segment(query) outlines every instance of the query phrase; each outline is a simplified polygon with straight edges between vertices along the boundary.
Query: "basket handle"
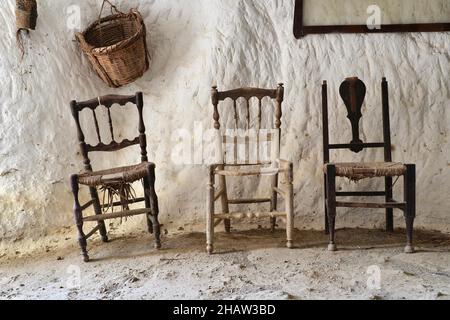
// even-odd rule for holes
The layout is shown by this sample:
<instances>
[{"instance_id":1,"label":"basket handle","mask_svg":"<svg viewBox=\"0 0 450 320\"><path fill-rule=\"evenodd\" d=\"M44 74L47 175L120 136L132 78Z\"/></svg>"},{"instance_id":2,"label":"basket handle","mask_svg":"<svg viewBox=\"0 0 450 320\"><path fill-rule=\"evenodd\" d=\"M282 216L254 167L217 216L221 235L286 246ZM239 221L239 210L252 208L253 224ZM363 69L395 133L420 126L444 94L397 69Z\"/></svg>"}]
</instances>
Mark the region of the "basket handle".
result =
<instances>
[{"instance_id":1,"label":"basket handle","mask_svg":"<svg viewBox=\"0 0 450 320\"><path fill-rule=\"evenodd\" d=\"M108 3L109 4L111 9L111 13L114 13L113 10L118 14L125 15L125 13L121 11L114 5L108 0L103 0L102 6L99 14L98 21L100 21L102 16L103 11L106 3Z\"/></svg>"}]
</instances>

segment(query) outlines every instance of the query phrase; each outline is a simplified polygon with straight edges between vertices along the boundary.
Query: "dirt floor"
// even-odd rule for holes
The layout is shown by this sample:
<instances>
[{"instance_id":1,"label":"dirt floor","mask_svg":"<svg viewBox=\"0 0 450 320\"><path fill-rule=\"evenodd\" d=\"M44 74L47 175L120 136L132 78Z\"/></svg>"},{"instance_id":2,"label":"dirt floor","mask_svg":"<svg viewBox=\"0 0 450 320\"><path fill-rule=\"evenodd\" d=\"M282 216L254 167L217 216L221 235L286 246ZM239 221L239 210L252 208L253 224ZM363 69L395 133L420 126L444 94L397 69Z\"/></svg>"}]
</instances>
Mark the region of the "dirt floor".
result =
<instances>
[{"instance_id":1,"label":"dirt floor","mask_svg":"<svg viewBox=\"0 0 450 320\"><path fill-rule=\"evenodd\" d=\"M90 255L93 261L87 264L82 262L72 233L61 240L52 240L42 253L24 254L17 252L12 254L0 252L0 299L243 299L450 299L450 236L439 233L416 231L417 254L409 255L403 253L405 238L401 229L391 235L379 230L342 230L338 231L339 252L333 253L326 252L327 238L322 232L308 231L296 231L295 237L297 248L291 250L284 248L284 232L280 230L273 234L264 229L250 231L238 231L229 235L220 233L216 243L217 254L210 256L204 252L204 234L180 231L176 234L164 237L164 249L158 252L153 249L151 235L142 233L122 237L111 235L111 242L103 245L97 238L90 241Z\"/></svg>"}]
</instances>

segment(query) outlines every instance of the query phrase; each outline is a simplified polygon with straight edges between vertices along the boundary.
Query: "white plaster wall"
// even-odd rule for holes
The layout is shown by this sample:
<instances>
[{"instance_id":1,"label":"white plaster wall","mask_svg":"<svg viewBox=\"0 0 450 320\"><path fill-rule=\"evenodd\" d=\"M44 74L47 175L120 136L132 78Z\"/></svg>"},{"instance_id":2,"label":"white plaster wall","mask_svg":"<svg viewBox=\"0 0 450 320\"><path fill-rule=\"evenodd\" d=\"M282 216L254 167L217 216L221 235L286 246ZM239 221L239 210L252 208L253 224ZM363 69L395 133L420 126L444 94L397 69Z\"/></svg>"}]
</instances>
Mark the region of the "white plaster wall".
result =
<instances>
[{"instance_id":1,"label":"white plaster wall","mask_svg":"<svg viewBox=\"0 0 450 320\"><path fill-rule=\"evenodd\" d=\"M210 86L216 83L222 90L246 85L272 87L281 81L286 85L283 149L283 156L295 163L296 219L298 228L322 228L322 163L320 87L323 78L329 81L332 108L338 103L337 87L346 76L357 75L368 84L368 94L362 135L368 142L381 138L380 82L383 75L391 82L392 125L395 160L418 163L418 226L450 232L450 172L449 168L450 80L449 33L392 35L341 35L309 36L301 40L294 40L292 29L294 0L165 0L117 1L122 9L139 6L148 28L153 59L151 69L144 77L128 87L112 90L102 83L91 70L74 41L73 31L68 29L66 11L68 4L79 4L82 9L83 26L97 17L100 1L39 0L39 20L37 29L26 43L28 54L20 64L14 34L14 0L2 0L0 7L0 237L6 239L45 235L59 228L72 225L72 200L67 179L70 174L82 170L81 159L77 149L75 130L68 105L71 99L83 100L109 93L130 94L139 90L144 92L150 157L158 166L157 170L162 222L167 226L186 223L203 224L205 196L206 169L203 165L175 165L171 158L173 144L172 134L178 127L193 131L195 121L200 121L206 129L211 126ZM343 210L337 226L360 227L383 226L384 215ZM333 108L331 114L332 133L343 142L350 141L350 129L345 116L345 109L339 101L339 108ZM95 157L93 161L103 167L139 161L139 153L137 149L135 154L125 152L116 157ZM133 118L126 115L116 119L129 134ZM127 225L137 229L143 220L135 218ZM369 152L362 159L371 160L381 153ZM244 183L250 194L258 182ZM363 184L375 187L382 185L377 181ZM353 188L352 184L343 181L342 186ZM354 156L343 154L344 160L350 160ZM397 213L397 222L402 223L401 214Z\"/></svg>"}]
</instances>

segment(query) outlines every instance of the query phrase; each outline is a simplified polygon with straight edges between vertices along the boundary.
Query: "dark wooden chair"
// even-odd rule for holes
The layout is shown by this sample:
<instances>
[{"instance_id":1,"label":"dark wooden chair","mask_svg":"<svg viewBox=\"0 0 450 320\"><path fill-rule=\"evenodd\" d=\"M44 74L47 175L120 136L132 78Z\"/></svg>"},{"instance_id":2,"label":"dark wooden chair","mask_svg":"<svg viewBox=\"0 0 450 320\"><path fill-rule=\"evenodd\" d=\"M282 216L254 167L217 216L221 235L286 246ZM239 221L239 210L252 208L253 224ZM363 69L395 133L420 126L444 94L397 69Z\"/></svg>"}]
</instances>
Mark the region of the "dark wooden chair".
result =
<instances>
[{"instance_id":1,"label":"dark wooden chair","mask_svg":"<svg viewBox=\"0 0 450 320\"><path fill-rule=\"evenodd\" d=\"M71 110L76 123L80 148L84 161L84 173L71 175L71 185L75 201L74 214L79 236L78 240L85 263L89 261L89 257L87 249L87 240L98 231L101 236L103 242L108 242L105 220L141 215L147 215L148 231L154 233L157 249L161 248L160 235L160 225L158 221L159 210L158 205L158 200L155 190L155 164L148 162L146 133L143 117L143 97L142 92L132 96L123 96L111 95L97 98L83 102L71 101ZM141 163L137 165L98 171L93 171L89 156L90 152L114 152L136 145L140 145L141 153ZM128 103L136 105L139 116L139 136L132 140L124 140L120 143L116 142L111 114L112 105L124 106ZM87 144L80 122L80 113L86 109L92 110L93 118L99 143L95 146ZM109 145L102 142L96 109L101 106L106 107L108 115L109 125L112 141ZM98 192L98 188L118 190L120 201L104 204L100 203ZM125 196L128 185L141 180L144 187L144 197L130 199ZM80 185L89 186L91 201L81 206L78 194ZM83 230L84 223L96 222L97 226L90 232L86 234ZM129 210L129 204L139 203L145 202L145 209ZM104 209L112 208L121 206L124 210L120 212L104 213ZM92 206L96 215L86 216L82 213Z\"/></svg>"},{"instance_id":2,"label":"dark wooden chair","mask_svg":"<svg viewBox=\"0 0 450 320\"><path fill-rule=\"evenodd\" d=\"M416 166L411 164L392 163L392 153L389 108L388 82L383 77L382 88L383 130L384 142L378 143L364 143L360 138L359 122L362 117L362 108L366 94L366 85L357 78L347 78L340 87L340 94L347 108L349 121L351 122L353 139L350 144L330 144L329 139L328 110L328 94L327 81L323 83L322 89L323 105L323 122L325 193L326 230L330 235L329 251L336 251L335 230L336 208L355 208L386 209L386 228L388 232L394 231L393 209L399 209L403 211L406 222L407 238L406 253L413 253L413 227L416 214ZM330 150L348 149L355 153L359 153L368 148L384 148L384 162L364 163L330 163ZM344 177L356 181L367 178L383 177L385 181L385 187L384 191L356 192L336 192L336 177ZM393 198L393 178L404 176L404 202L396 202ZM385 203L364 203L336 201L340 197L385 197Z\"/></svg>"},{"instance_id":3,"label":"dark wooden chair","mask_svg":"<svg viewBox=\"0 0 450 320\"><path fill-rule=\"evenodd\" d=\"M284 97L284 89L282 83L276 89L244 88L228 91L219 92L215 86L212 90L212 101L214 108L215 149L216 160L214 164L210 166L209 179L207 190L207 226L206 230L207 238L207 252L212 254L214 250L214 228L223 222L227 233L231 232L231 219L239 220L245 218L270 218L272 232L276 229L277 219L286 219L287 241L287 248L293 248L294 211L293 172L293 166L291 162L280 159L282 104ZM227 179L236 178L242 179L251 176L259 177L264 176L271 177L270 196L262 199L231 199L227 187ZM230 212L230 206L254 204L265 204L270 204L270 210L265 212ZM262 128L263 106L262 101L266 97L272 102L271 109L272 113L265 117L271 119L266 129ZM252 115L250 101L255 98L258 102L256 115ZM285 200L285 211L278 211L278 195ZM245 116L240 115L238 103L240 99L245 103L244 112ZM235 116L231 124L223 117L227 112ZM215 213L215 203L220 200L222 213ZM246 154L238 154L242 146ZM269 151L267 144L270 144L270 156L264 151ZM231 104L227 106L223 101L230 100ZM216 186L216 176L219 182Z\"/></svg>"}]
</instances>

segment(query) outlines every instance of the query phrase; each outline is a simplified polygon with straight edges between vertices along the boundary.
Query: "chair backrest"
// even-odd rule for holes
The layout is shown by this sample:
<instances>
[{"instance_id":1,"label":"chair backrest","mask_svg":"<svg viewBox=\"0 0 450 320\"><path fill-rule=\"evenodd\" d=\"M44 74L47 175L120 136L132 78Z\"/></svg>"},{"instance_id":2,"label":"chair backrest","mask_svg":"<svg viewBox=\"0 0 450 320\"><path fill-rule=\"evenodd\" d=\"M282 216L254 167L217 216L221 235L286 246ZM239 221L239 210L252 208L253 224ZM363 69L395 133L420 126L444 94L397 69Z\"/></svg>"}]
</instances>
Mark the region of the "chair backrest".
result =
<instances>
[{"instance_id":1,"label":"chair backrest","mask_svg":"<svg viewBox=\"0 0 450 320\"><path fill-rule=\"evenodd\" d=\"M263 164L270 163L278 159L280 154L281 132L282 105L284 98L284 89L283 84L279 84L276 89L244 88L219 92L216 87L212 87L212 103L214 107L214 124L216 144L216 163L221 164L244 165ZM262 128L263 116L263 112L268 109L263 107L263 102L264 98L269 98L272 105L271 122L271 128ZM234 116L233 124L231 128L227 127L227 123L221 116L227 112L226 107L231 108L231 112ZM251 103L255 98L258 102L256 115L251 113ZM239 100L242 99L245 104L244 116L242 118L239 108ZM231 104L224 103L226 99L231 99ZM268 146L270 143L270 150Z\"/></svg>"},{"instance_id":2,"label":"chair backrest","mask_svg":"<svg viewBox=\"0 0 450 320\"><path fill-rule=\"evenodd\" d=\"M392 161L392 152L390 127L389 100L389 92L388 83L384 77L382 81L382 97L383 131L383 142L377 143L366 143L361 140L360 135L360 121L362 117L362 108L366 95L366 86L359 78L355 77L347 78L341 85L339 91L347 110L352 129L352 141L348 144L330 144L329 139L328 104L328 86L325 80L322 85L323 117L324 160L325 164L330 162L330 150L343 149L348 149L355 153L359 153L365 149L370 148L384 148L384 159L387 163Z\"/></svg>"},{"instance_id":3,"label":"chair backrest","mask_svg":"<svg viewBox=\"0 0 450 320\"><path fill-rule=\"evenodd\" d=\"M110 95L105 96L82 102L73 101L70 103L72 114L76 123L80 147L84 162L85 170L91 173L92 169L91 162L89 157L89 153L94 152L114 152L136 145L140 145L141 151L141 158L142 162L148 162L147 151L146 130L143 118L143 94L139 92L132 96ZM115 141L115 135L111 113L112 106L117 104L123 107L130 102L137 107L139 118L139 135L133 140L128 140L126 139L121 142ZM86 109L92 110L93 118L93 123L95 127L98 140L98 145L93 145L87 144L85 140L85 136L82 129L80 121L80 113ZM108 119L108 124L110 131L112 142L108 144L103 143L102 140L99 123L96 110L103 105L107 109Z\"/></svg>"}]
</instances>

